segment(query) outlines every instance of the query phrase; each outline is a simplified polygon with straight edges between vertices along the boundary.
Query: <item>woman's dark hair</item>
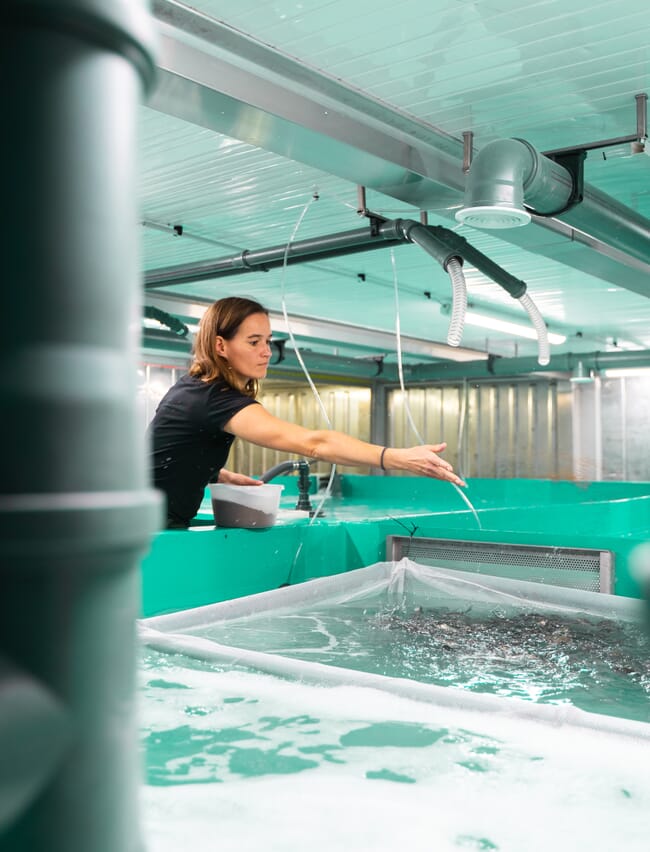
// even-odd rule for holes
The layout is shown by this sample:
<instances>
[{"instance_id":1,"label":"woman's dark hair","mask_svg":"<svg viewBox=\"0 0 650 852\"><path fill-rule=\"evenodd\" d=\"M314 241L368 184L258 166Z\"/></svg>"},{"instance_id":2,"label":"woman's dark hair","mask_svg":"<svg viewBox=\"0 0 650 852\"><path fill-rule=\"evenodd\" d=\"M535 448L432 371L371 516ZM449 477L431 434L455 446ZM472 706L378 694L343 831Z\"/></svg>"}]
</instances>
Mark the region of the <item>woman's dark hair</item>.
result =
<instances>
[{"instance_id":1,"label":"woman's dark hair","mask_svg":"<svg viewBox=\"0 0 650 852\"><path fill-rule=\"evenodd\" d=\"M248 396L256 397L258 389L257 379L249 379L243 382L234 375L227 361L216 353L216 338L219 336L227 340L233 339L241 325L250 315L262 313L268 315L268 311L259 303L251 299L239 297L226 297L215 302L206 310L200 321L193 348L193 360L189 370L190 375L198 377L207 382L221 379Z\"/></svg>"}]
</instances>

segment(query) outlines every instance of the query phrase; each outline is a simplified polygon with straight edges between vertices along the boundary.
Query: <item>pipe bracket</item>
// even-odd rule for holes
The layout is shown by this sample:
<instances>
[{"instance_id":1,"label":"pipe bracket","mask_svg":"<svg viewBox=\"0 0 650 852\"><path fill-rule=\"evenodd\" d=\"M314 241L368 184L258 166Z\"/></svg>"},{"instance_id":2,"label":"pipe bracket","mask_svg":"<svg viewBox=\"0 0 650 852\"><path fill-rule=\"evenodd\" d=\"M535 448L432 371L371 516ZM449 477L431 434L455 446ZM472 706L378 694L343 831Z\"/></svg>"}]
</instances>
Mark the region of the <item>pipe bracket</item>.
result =
<instances>
[{"instance_id":1,"label":"pipe bracket","mask_svg":"<svg viewBox=\"0 0 650 852\"><path fill-rule=\"evenodd\" d=\"M366 215L369 220L370 228L370 232L373 237L379 236L381 227L387 220L386 218L374 213L368 211Z\"/></svg>"}]
</instances>

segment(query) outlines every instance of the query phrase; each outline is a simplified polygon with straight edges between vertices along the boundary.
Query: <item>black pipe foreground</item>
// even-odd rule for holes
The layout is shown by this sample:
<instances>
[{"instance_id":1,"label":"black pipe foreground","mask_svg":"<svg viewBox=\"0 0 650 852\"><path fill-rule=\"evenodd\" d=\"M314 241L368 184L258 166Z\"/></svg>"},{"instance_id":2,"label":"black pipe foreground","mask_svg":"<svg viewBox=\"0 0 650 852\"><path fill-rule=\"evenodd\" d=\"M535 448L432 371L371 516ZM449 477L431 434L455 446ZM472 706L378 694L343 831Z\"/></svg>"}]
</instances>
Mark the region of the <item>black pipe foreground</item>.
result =
<instances>
[{"instance_id":1,"label":"black pipe foreground","mask_svg":"<svg viewBox=\"0 0 650 852\"><path fill-rule=\"evenodd\" d=\"M0 62L6 86L0 149L5 167L0 232L8 236L2 255L7 285L1 289L1 315L22 317L0 334L0 401L5 446L0 461L0 849L16 852L133 852L141 847L136 814L140 773L134 709L135 620L139 612L139 560L161 520L160 496L148 487L144 437L136 403L137 340L130 327L140 304L137 245L136 136L138 104L154 73L151 45L155 30L143 0L6 0L0 32Z\"/></svg>"}]
</instances>

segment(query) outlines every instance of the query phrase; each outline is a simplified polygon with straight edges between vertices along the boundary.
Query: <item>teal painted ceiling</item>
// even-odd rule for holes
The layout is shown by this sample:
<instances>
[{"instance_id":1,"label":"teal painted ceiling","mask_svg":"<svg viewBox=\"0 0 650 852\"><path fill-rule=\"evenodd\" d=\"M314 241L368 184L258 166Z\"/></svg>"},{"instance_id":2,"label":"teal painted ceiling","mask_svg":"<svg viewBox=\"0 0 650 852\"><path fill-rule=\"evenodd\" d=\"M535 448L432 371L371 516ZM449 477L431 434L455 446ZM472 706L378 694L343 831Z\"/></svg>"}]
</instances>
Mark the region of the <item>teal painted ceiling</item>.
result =
<instances>
[{"instance_id":1,"label":"teal painted ceiling","mask_svg":"<svg viewBox=\"0 0 650 852\"><path fill-rule=\"evenodd\" d=\"M636 94L650 92L650 16L645 2L595 2L547 0L525 4L508 0L444 0L285 2L194 0L191 10L170 0L153 3L161 38L159 89L141 110L140 195L144 269L151 271L363 227L366 221L357 212L357 184L367 186L366 207L381 216L417 219L424 208L430 223L452 228L513 275L525 281L550 330L567 336L551 353L650 349L650 248L645 265L589 246L589 236L536 221L515 231L484 231L457 225L452 214L462 205L462 133L473 133L475 151L496 138L521 137L542 151L628 136L636 131ZM451 290L448 275L417 245L388 248L274 270L167 287L164 296L182 297L178 307L239 292L257 298L274 312L285 306L290 316L388 332L395 331L394 283L397 278L402 334L420 340L445 343ZM625 142L587 153L584 181L642 217L650 217L650 155L637 153ZM464 266L471 311L529 324L519 303L469 265ZM534 355L535 341L467 324L461 346L498 355ZM333 324L330 340L310 343L329 352L340 343ZM395 359L385 341L381 352ZM647 222L642 237L650 244Z\"/></svg>"}]
</instances>

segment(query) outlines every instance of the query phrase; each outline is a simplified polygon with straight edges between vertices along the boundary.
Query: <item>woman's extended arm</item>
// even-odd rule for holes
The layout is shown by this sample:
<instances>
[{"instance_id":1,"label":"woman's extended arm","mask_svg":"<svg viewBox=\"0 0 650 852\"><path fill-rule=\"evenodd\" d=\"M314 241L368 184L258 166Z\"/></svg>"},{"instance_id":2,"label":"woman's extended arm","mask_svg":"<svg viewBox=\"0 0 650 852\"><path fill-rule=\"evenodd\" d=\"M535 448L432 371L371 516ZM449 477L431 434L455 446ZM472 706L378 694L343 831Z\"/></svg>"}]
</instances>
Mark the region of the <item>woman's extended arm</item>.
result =
<instances>
[{"instance_id":1,"label":"woman's extended arm","mask_svg":"<svg viewBox=\"0 0 650 852\"><path fill-rule=\"evenodd\" d=\"M263 408L261 404L247 406L235 414L226 425L226 431L252 443L272 449L303 455L309 458L339 464L355 466L364 465L379 467L383 447L370 444L334 430L313 430L276 418ZM404 470L416 474L446 480L458 485L466 484L453 472L452 466L436 454L445 449L445 443L404 448L386 448L383 458L384 468Z\"/></svg>"}]
</instances>

